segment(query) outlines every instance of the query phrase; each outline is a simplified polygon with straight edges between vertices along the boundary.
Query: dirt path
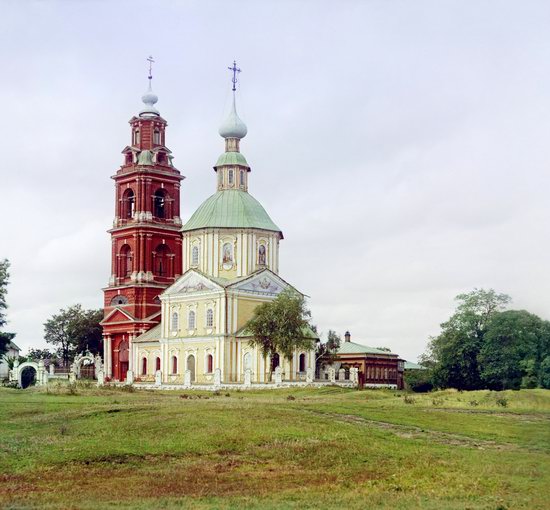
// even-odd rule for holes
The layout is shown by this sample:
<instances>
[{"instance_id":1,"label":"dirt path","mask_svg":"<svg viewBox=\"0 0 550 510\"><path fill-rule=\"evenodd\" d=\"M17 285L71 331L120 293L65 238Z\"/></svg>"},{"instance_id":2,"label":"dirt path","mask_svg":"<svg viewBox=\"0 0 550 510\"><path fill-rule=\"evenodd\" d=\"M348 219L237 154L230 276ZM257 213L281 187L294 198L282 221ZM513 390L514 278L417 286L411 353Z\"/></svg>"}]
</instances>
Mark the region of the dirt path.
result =
<instances>
[{"instance_id":1,"label":"dirt path","mask_svg":"<svg viewBox=\"0 0 550 510\"><path fill-rule=\"evenodd\" d=\"M307 412L330 418L341 423L349 423L388 431L402 438L411 439L425 439L442 444L456 446L480 449L491 449L511 451L528 450L532 449L509 443L500 443L493 441L472 438L467 436L431 430L409 425L403 425L380 421L367 419L356 415L322 412L323 411L305 410Z\"/></svg>"}]
</instances>

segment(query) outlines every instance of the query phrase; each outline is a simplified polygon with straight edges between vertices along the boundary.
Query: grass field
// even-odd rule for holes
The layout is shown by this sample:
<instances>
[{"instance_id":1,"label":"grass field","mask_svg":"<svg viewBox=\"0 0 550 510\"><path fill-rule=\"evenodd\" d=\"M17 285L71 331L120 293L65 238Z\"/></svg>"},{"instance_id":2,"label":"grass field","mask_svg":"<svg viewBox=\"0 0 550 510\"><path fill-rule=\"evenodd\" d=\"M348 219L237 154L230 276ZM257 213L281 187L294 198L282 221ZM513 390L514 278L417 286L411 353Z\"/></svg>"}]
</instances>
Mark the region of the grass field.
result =
<instances>
[{"instance_id":1,"label":"grass field","mask_svg":"<svg viewBox=\"0 0 550 510\"><path fill-rule=\"evenodd\" d=\"M210 393L133 391L79 387L73 395L68 387L62 386L48 390L37 389L19 390L0 388L0 508L290 508L485 509L550 508L550 390L524 390L517 392L458 392L451 390L420 396L391 391L357 391L330 387L317 390L290 390Z\"/></svg>"}]
</instances>

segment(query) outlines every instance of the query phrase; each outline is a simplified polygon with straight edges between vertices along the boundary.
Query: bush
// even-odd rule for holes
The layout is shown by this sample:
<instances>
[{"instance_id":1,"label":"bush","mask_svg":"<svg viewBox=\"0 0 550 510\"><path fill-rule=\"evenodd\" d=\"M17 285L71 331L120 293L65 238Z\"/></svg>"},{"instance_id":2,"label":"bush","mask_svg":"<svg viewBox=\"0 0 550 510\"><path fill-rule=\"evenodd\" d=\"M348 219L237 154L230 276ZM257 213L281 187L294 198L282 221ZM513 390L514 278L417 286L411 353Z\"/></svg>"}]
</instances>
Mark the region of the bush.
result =
<instances>
[{"instance_id":1,"label":"bush","mask_svg":"<svg viewBox=\"0 0 550 510\"><path fill-rule=\"evenodd\" d=\"M507 407L508 403L508 402L507 398L503 396L500 396L496 398L496 404L503 407Z\"/></svg>"},{"instance_id":2,"label":"bush","mask_svg":"<svg viewBox=\"0 0 550 510\"><path fill-rule=\"evenodd\" d=\"M404 403L409 404L415 404L415 398L409 395L405 395L404 398Z\"/></svg>"},{"instance_id":3,"label":"bush","mask_svg":"<svg viewBox=\"0 0 550 510\"><path fill-rule=\"evenodd\" d=\"M418 393L431 391L433 388L432 375L431 370L410 370L405 372L404 377L406 388L414 392Z\"/></svg>"}]
</instances>

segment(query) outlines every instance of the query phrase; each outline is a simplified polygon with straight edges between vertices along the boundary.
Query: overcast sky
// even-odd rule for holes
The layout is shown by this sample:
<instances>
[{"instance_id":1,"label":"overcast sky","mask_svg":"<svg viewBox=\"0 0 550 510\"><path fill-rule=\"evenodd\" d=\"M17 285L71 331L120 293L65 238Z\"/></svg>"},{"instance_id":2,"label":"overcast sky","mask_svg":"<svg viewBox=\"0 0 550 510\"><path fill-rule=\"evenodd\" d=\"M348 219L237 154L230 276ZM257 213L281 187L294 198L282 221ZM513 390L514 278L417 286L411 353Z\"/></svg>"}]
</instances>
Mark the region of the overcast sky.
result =
<instances>
[{"instance_id":1,"label":"overcast sky","mask_svg":"<svg viewBox=\"0 0 550 510\"><path fill-rule=\"evenodd\" d=\"M43 346L43 323L61 308L77 303L90 307L102 307L102 290L110 276L110 227L114 214L113 175L123 160L120 151L131 141L128 120L139 111L147 82L146 56L155 56L154 89L160 98L157 106L168 123L167 144L185 178L181 194L183 221L215 190L214 164L224 145L217 131L229 98L229 66L235 58L241 68L239 112L249 129L241 148L252 167L250 190L285 233L281 246L281 276L308 295L314 321L322 332L351 330L353 340L372 346L385 346L414 361L454 308L454 295L480 286L511 294L515 308L525 308L550 320L550 3L546 1L396 1L146 1L1 1L0 27L0 149L0 257L12 261L7 330L17 332L16 342L24 349Z\"/></svg>"}]
</instances>

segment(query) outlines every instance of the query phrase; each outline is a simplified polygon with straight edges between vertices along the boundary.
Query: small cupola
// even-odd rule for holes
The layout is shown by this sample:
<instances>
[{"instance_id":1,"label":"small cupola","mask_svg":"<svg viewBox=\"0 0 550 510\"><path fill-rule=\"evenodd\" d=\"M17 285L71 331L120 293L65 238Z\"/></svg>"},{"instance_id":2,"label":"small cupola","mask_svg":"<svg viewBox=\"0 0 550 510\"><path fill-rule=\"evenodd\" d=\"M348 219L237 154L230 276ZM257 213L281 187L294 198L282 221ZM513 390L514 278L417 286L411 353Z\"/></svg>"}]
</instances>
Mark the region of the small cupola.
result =
<instances>
[{"instance_id":1,"label":"small cupola","mask_svg":"<svg viewBox=\"0 0 550 510\"><path fill-rule=\"evenodd\" d=\"M152 65L154 61L152 57L148 57L147 61L149 62L148 89L142 97L142 100L146 107L139 112L139 116L142 117L160 116L159 112L154 105L158 102L158 96L152 92Z\"/></svg>"},{"instance_id":2,"label":"small cupola","mask_svg":"<svg viewBox=\"0 0 550 510\"><path fill-rule=\"evenodd\" d=\"M346 331L345 336L344 334L345 338L345 342L350 342L351 340L351 335L349 331Z\"/></svg>"}]
</instances>

